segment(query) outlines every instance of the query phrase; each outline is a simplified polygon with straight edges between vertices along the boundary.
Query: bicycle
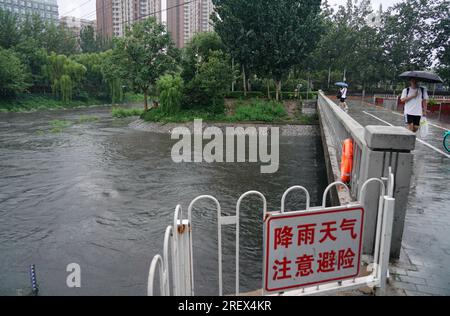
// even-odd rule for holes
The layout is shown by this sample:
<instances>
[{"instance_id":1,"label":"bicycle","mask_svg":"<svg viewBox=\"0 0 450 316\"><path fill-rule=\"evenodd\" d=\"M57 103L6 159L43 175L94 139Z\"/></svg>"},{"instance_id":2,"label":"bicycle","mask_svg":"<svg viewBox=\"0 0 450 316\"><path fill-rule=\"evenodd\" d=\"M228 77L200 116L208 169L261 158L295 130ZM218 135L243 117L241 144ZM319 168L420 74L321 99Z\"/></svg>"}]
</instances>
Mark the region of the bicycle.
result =
<instances>
[{"instance_id":1,"label":"bicycle","mask_svg":"<svg viewBox=\"0 0 450 316\"><path fill-rule=\"evenodd\" d=\"M444 134L443 144L444 148L448 151L446 152L450 152L450 130L448 131Z\"/></svg>"}]
</instances>

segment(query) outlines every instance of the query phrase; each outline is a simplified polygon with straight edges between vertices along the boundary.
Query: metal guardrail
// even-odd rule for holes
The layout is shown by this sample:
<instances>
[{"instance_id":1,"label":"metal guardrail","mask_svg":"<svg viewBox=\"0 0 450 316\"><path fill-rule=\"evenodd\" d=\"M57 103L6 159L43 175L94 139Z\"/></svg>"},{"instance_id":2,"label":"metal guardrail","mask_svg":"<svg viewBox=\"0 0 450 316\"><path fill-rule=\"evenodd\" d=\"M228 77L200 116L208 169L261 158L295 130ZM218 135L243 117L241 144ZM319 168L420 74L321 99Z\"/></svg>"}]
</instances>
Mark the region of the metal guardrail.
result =
<instances>
[{"instance_id":1,"label":"metal guardrail","mask_svg":"<svg viewBox=\"0 0 450 316\"><path fill-rule=\"evenodd\" d=\"M194 273L193 231L195 226L192 221L192 213L193 207L199 200L212 200L215 204L218 217L218 253L219 295L223 296L222 237L222 225L233 225L236 229L236 246L235 295L240 295L240 267L239 254L240 248L239 235L240 209L241 203L247 196L254 195L260 197L263 202L263 210L262 215L264 222L268 215L266 199L264 195L257 191L248 191L239 198L236 205L236 216L222 216L220 203L214 196L199 196L190 203L188 210L188 218L184 220L181 205L176 206L174 217L174 226L167 226L164 241L164 254L155 256L151 263L148 278L147 292L148 296L154 296L155 277L159 274L160 295L165 296L195 296ZM394 187L394 176L391 172L387 180L375 179L368 179L359 190L362 200L349 203L344 207L350 207L362 204L366 197L369 184L376 183L380 189L379 206L377 216L375 254L369 268L370 274L366 276L361 276L339 282L336 281L312 287L308 287L276 294L297 296L315 294L334 293L366 286L378 288L381 295L385 295L388 272L389 253L391 241L395 201L393 197ZM310 207L310 196L308 190L301 186L294 186L285 191L281 200L281 213L290 213L285 211L285 204L287 196L294 191L302 191L306 196L305 212L317 210L326 211L325 203L327 195L333 186L342 186L349 191L348 186L341 182L336 182L329 185L323 193L323 205L316 207ZM170 271L173 276L173 291L170 291ZM170 245L172 250L170 255L171 261L169 265L169 249Z\"/></svg>"}]
</instances>

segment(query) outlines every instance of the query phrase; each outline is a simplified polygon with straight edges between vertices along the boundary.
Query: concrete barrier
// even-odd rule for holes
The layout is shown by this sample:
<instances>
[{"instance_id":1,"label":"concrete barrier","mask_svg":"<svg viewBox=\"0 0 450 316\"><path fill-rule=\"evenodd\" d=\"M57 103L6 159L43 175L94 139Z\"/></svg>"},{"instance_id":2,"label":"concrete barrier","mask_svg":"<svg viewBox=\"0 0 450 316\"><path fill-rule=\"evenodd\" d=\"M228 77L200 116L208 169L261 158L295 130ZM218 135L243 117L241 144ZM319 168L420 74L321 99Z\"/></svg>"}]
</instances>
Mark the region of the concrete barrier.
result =
<instances>
[{"instance_id":1,"label":"concrete barrier","mask_svg":"<svg viewBox=\"0 0 450 316\"><path fill-rule=\"evenodd\" d=\"M391 250L391 259L399 259L403 233L407 202L409 193L413 163L413 157L411 153L415 146L415 134L402 127L378 126L362 126L320 91L318 98L318 110L329 183L340 180L340 166L342 154L342 144L345 139L352 138L354 145L354 152L353 167L350 184L351 190L350 194L336 191L332 193L331 203L335 205L344 204L351 200L359 199L360 188L365 181L371 178L386 177L391 167L396 179L394 194L396 201ZM373 254L376 228L376 221L378 208L379 186L374 184L369 186L364 203L366 214L364 230L364 254Z\"/></svg>"}]
</instances>

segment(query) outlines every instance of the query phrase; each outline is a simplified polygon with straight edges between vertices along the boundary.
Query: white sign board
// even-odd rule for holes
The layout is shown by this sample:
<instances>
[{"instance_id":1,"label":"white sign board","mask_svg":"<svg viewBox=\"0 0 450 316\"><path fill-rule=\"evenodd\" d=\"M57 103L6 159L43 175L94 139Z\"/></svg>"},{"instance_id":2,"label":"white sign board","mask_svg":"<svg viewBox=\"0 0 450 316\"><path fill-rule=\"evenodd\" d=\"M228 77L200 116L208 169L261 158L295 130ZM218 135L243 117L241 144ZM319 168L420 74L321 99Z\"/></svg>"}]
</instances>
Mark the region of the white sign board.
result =
<instances>
[{"instance_id":1,"label":"white sign board","mask_svg":"<svg viewBox=\"0 0 450 316\"><path fill-rule=\"evenodd\" d=\"M334 282L355 277L359 274L363 230L364 210L361 206L352 206L320 210L284 213L271 213L265 224L265 235L264 292L280 292L325 283Z\"/></svg>"}]
</instances>

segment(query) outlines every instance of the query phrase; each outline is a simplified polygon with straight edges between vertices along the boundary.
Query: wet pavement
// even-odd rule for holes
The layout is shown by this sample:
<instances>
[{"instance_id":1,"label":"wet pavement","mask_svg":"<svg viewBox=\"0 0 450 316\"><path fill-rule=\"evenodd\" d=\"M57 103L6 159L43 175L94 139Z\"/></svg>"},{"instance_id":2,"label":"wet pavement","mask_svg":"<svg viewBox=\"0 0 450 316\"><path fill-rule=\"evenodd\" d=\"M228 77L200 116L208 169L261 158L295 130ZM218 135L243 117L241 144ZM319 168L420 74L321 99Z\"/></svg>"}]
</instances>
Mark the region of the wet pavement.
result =
<instances>
[{"instance_id":1,"label":"wet pavement","mask_svg":"<svg viewBox=\"0 0 450 316\"><path fill-rule=\"evenodd\" d=\"M412 177L410 194L408 202L401 256L399 261L391 269L392 276L391 284L402 291L407 295L450 295L450 195L448 191L450 187L450 156L443 147L443 136L446 130L450 130L450 125L442 123L431 121L428 137L417 140L416 148L413 152L414 156L414 169ZM404 126L404 119L402 114L389 111L380 107L358 101L349 101L349 114L363 126L372 125L385 125Z\"/></svg>"}]
</instances>

